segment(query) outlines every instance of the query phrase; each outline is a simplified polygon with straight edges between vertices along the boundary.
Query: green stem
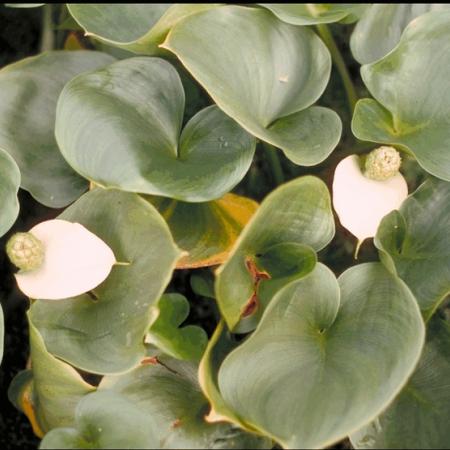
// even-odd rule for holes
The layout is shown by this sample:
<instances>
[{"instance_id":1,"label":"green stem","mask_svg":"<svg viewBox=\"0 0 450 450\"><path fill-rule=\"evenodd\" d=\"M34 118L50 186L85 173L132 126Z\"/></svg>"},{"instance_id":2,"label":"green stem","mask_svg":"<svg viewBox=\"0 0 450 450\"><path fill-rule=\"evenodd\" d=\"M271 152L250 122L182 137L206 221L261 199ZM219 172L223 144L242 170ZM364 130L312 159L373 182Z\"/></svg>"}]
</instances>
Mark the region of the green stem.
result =
<instances>
[{"instance_id":1,"label":"green stem","mask_svg":"<svg viewBox=\"0 0 450 450\"><path fill-rule=\"evenodd\" d=\"M54 48L54 39L53 22L52 15L53 11L52 8L52 4L45 4L42 8L42 28L41 33L40 52L43 52L51 50Z\"/></svg>"},{"instance_id":2,"label":"green stem","mask_svg":"<svg viewBox=\"0 0 450 450\"><path fill-rule=\"evenodd\" d=\"M55 41L55 48L58 49L63 49L66 34L66 30L65 29L61 29L61 24L66 20L67 16L67 8L66 4L59 4L60 8L58 17L57 22L57 27Z\"/></svg>"},{"instance_id":3,"label":"green stem","mask_svg":"<svg viewBox=\"0 0 450 450\"><path fill-rule=\"evenodd\" d=\"M264 151L270 166L272 175L276 185L278 186L284 182L284 175L279 156L278 151L273 145L263 142L262 144L264 149Z\"/></svg>"},{"instance_id":4,"label":"green stem","mask_svg":"<svg viewBox=\"0 0 450 450\"><path fill-rule=\"evenodd\" d=\"M317 24L316 27L320 36L329 49L334 63L340 75L346 92L349 105L352 114L358 98L355 88L342 55L338 48L331 32L327 25L323 24Z\"/></svg>"}]
</instances>

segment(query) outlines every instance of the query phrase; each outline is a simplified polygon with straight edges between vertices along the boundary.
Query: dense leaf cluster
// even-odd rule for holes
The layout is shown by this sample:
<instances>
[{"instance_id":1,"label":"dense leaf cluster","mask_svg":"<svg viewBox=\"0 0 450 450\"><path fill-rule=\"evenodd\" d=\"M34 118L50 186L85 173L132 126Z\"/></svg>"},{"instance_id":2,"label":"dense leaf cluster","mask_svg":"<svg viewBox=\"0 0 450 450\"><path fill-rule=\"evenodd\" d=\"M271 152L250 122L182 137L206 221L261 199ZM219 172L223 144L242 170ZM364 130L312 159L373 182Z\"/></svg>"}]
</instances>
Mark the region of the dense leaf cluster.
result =
<instances>
[{"instance_id":1,"label":"dense leaf cluster","mask_svg":"<svg viewBox=\"0 0 450 450\"><path fill-rule=\"evenodd\" d=\"M443 309L450 290L450 84L450 9L440 4L265 4L244 6L217 4L61 4L64 20L57 26L71 30L62 50L53 48L0 69L0 237L12 227L19 213L18 190L22 188L47 207L65 208L58 218L83 225L110 247L118 263L102 284L81 295L56 301L45 298L29 299L30 367L17 375L9 389L10 400L27 415L44 448L292 448L324 448L349 437L355 448L445 448L449 446L450 394L450 324ZM344 157L371 149L358 141L391 145L402 153L404 178L425 180L403 203L383 218L373 239L380 260L353 265L337 277L327 265L336 228L329 171ZM192 288L218 306L218 326L210 339L201 327L183 324L189 313L189 298L166 290L176 271L190 270ZM350 127L333 108L317 105L329 83L333 62L341 76L352 113L350 148L342 148L342 133ZM331 22L337 27L354 27L349 44L370 98L359 99L329 28ZM276 186L259 204L250 198L260 160L270 166ZM286 176L286 166L301 170L302 176ZM52 5L37 4L47 15ZM210 278L198 268L212 268ZM3 328L1 324L0 356L3 351Z\"/></svg>"}]
</instances>

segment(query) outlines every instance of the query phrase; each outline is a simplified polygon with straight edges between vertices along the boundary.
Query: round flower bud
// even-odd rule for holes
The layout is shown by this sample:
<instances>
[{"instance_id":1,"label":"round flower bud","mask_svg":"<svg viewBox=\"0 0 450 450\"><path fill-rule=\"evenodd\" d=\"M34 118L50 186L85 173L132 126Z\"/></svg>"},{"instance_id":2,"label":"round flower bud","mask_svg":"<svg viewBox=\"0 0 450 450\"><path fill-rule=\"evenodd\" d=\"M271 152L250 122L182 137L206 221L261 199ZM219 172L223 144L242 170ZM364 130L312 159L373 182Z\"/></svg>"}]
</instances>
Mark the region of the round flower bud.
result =
<instances>
[{"instance_id":1,"label":"round flower bud","mask_svg":"<svg viewBox=\"0 0 450 450\"><path fill-rule=\"evenodd\" d=\"M368 178L379 181L384 181L394 176L398 173L401 163L401 158L399 153L395 148L387 146L382 146L375 149L368 154L365 163L365 170L364 175Z\"/></svg>"},{"instance_id":2,"label":"round flower bud","mask_svg":"<svg viewBox=\"0 0 450 450\"><path fill-rule=\"evenodd\" d=\"M45 252L42 242L32 234L28 232L21 232L13 235L9 240L6 247L7 254L12 263L20 269L24 271L29 271L37 269L41 266L44 260Z\"/></svg>"}]
</instances>

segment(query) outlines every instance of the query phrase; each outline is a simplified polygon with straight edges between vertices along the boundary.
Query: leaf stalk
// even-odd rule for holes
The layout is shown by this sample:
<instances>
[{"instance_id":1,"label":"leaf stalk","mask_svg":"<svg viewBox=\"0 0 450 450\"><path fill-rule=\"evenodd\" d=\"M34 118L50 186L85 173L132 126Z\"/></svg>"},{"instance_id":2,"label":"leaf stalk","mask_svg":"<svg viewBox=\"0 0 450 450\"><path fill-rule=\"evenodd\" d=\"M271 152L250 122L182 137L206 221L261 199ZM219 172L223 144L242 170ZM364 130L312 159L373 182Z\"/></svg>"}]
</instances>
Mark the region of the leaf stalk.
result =
<instances>
[{"instance_id":1,"label":"leaf stalk","mask_svg":"<svg viewBox=\"0 0 450 450\"><path fill-rule=\"evenodd\" d=\"M353 83L342 55L338 47L328 26L324 24L317 24L316 27L320 36L330 51L334 64L340 75L346 92L351 114L353 113L358 98L355 87Z\"/></svg>"}]
</instances>

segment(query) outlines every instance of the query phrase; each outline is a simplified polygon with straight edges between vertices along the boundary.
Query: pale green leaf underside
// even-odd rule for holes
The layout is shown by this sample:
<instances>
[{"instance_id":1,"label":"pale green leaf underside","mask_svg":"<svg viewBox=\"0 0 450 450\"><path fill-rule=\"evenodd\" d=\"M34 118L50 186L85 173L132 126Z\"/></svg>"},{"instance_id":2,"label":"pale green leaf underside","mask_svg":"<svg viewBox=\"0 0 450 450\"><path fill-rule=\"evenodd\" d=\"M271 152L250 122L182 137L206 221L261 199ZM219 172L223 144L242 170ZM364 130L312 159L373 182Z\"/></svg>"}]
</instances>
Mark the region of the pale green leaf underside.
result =
<instances>
[{"instance_id":1,"label":"pale green leaf underside","mask_svg":"<svg viewBox=\"0 0 450 450\"><path fill-rule=\"evenodd\" d=\"M309 246L311 251L304 248L300 253L306 257L305 264L312 270L310 259L307 255L320 250L328 244L334 235L335 228L328 189L319 178L307 176L294 180L279 187L267 197L244 229L225 264L218 269L215 290L221 311L231 330L238 323L243 309L254 291L254 281L246 265L246 260L250 259L272 276L272 280L262 280L261 286L264 304L268 302L273 294L285 283L298 276L298 269L284 277L277 273L271 274L269 268L277 267L277 261L272 260L278 252L269 252L270 265L263 267L265 254L275 246L281 244ZM280 264L286 265L287 261L279 261ZM260 307L258 315L262 312Z\"/></svg>"},{"instance_id":2,"label":"pale green leaf underside","mask_svg":"<svg viewBox=\"0 0 450 450\"><path fill-rule=\"evenodd\" d=\"M180 252L174 244L167 225L157 211L147 202L135 194L97 188L83 196L63 213L59 218L80 223L103 240L113 251L117 261L131 264L115 266L106 280L90 294L64 300L52 301L38 300L31 308L31 318L43 337L50 352L78 367L93 373L118 373L134 367L145 356L144 337L150 324L150 309L153 303L159 299L170 279Z\"/></svg>"},{"instance_id":3,"label":"pale green leaf underside","mask_svg":"<svg viewBox=\"0 0 450 450\"><path fill-rule=\"evenodd\" d=\"M85 71L92 70L112 63L115 59L105 53L90 51L53 51L27 58L7 66L0 70L0 147L13 157L21 171L21 187L31 193L39 202L51 207L63 207L74 201L87 189L87 183L73 171L61 155L54 137L55 115L57 99L64 85L75 76Z\"/></svg>"},{"instance_id":4,"label":"pale green leaf underside","mask_svg":"<svg viewBox=\"0 0 450 450\"><path fill-rule=\"evenodd\" d=\"M446 9L427 13L417 18L406 28L398 45L392 52L377 62L363 66L361 70L363 80L375 100L367 99L360 100L356 106L352 122L352 130L356 137L363 140L396 145L413 154L424 170L439 178L450 181L450 131L448 119L450 112L450 87L448 74L446 68L450 66L450 49L448 44L450 37L450 10Z\"/></svg>"},{"instance_id":5,"label":"pale green leaf underside","mask_svg":"<svg viewBox=\"0 0 450 450\"><path fill-rule=\"evenodd\" d=\"M162 51L157 47L164 39L171 27L183 18L194 13L219 6L214 4L125 4L68 4L68 8L72 16L88 35L94 37L104 43L140 54L155 55Z\"/></svg>"},{"instance_id":6,"label":"pale green leaf underside","mask_svg":"<svg viewBox=\"0 0 450 450\"><path fill-rule=\"evenodd\" d=\"M11 227L15 221L18 215L20 207L17 195L20 185L21 177L19 169L11 156L0 148L0 237L4 235Z\"/></svg>"},{"instance_id":7,"label":"pale green leaf underside","mask_svg":"<svg viewBox=\"0 0 450 450\"><path fill-rule=\"evenodd\" d=\"M415 299L402 281L388 273L380 263L367 263L349 269L339 279L339 284L330 270L320 263L308 276L287 285L275 295L254 334L227 356L220 369L218 377L220 392L230 408L245 422L275 439L285 448L322 448L330 445L374 418L388 405L406 382L418 361L424 340L424 326Z\"/></svg>"},{"instance_id":8,"label":"pale green leaf underside","mask_svg":"<svg viewBox=\"0 0 450 450\"><path fill-rule=\"evenodd\" d=\"M336 113L324 107L310 107L322 94L329 80L331 65L330 53L320 39L307 27L297 27L280 21L267 10L228 5L196 14L182 20L170 31L163 47L173 52L211 96L220 108L253 135L283 150L287 157L297 164L308 166L317 164L325 159L338 143L341 132L341 122Z\"/></svg>"},{"instance_id":9,"label":"pale green leaf underside","mask_svg":"<svg viewBox=\"0 0 450 450\"><path fill-rule=\"evenodd\" d=\"M104 69L79 76L65 87L58 102L56 125L56 137L65 158L78 173L104 187L169 197L184 201L201 202L220 197L230 190L243 178L251 163L255 148L255 139L215 106L207 107L192 117L181 132L184 109L184 92L179 75L169 63L159 58L135 57L117 62Z\"/></svg>"},{"instance_id":10,"label":"pale green leaf underside","mask_svg":"<svg viewBox=\"0 0 450 450\"><path fill-rule=\"evenodd\" d=\"M389 268L398 274L408 285L415 296L425 318L429 318L450 291L450 244L449 240L450 230L450 183L435 179L429 179L404 201L399 211L394 211L385 217L380 225L374 242L381 253L382 259Z\"/></svg>"},{"instance_id":11,"label":"pale green leaf underside","mask_svg":"<svg viewBox=\"0 0 450 450\"><path fill-rule=\"evenodd\" d=\"M324 23L331 23L338 22L344 19L349 18L353 15L359 15L361 11L366 6L361 4L341 4L337 3L333 4L286 4L281 3L277 4L258 4L268 9L282 21L295 25L312 25Z\"/></svg>"},{"instance_id":12,"label":"pale green leaf underside","mask_svg":"<svg viewBox=\"0 0 450 450\"><path fill-rule=\"evenodd\" d=\"M431 10L438 10L448 6L444 4L374 4L368 7L354 28L350 41L350 47L353 55L358 62L362 64L366 64L371 63L387 55L399 42L403 31L410 22L417 17Z\"/></svg>"},{"instance_id":13,"label":"pale green leaf underside","mask_svg":"<svg viewBox=\"0 0 450 450\"><path fill-rule=\"evenodd\" d=\"M192 325L180 327L189 315L189 302L184 296L174 293L169 293L162 296L152 309L152 314L154 321L152 322L146 337L146 342L156 346L168 355L178 359L184 360L199 361L206 347L208 340L206 333L201 327Z\"/></svg>"},{"instance_id":14,"label":"pale green leaf underside","mask_svg":"<svg viewBox=\"0 0 450 450\"><path fill-rule=\"evenodd\" d=\"M351 435L351 439L355 448L371 449L375 448L446 449L449 444L449 437L448 426L450 422L450 327L448 322L434 317L427 327L427 341L417 368L408 383L385 412L374 421Z\"/></svg>"}]
</instances>

